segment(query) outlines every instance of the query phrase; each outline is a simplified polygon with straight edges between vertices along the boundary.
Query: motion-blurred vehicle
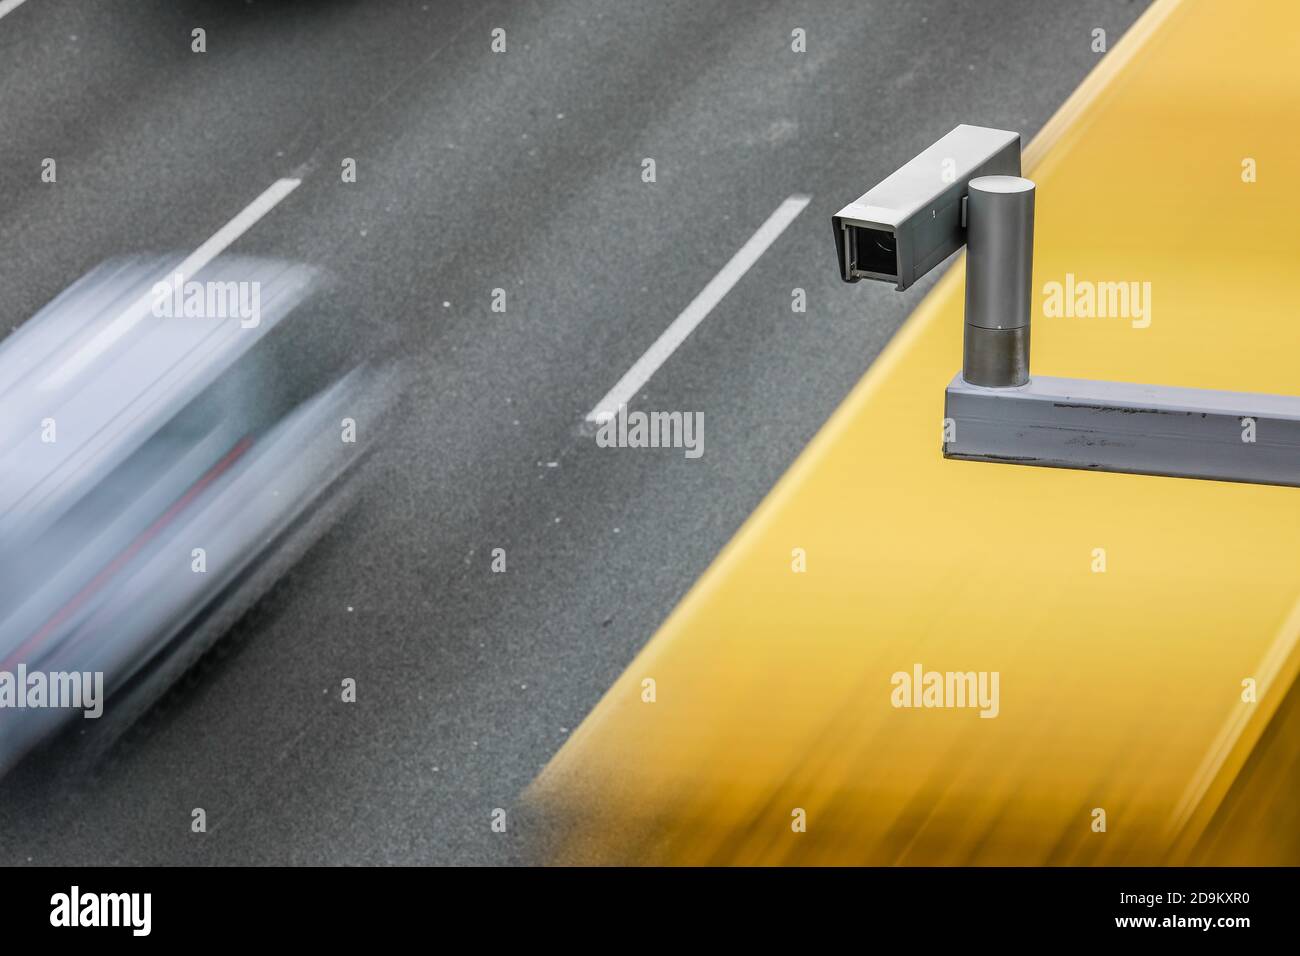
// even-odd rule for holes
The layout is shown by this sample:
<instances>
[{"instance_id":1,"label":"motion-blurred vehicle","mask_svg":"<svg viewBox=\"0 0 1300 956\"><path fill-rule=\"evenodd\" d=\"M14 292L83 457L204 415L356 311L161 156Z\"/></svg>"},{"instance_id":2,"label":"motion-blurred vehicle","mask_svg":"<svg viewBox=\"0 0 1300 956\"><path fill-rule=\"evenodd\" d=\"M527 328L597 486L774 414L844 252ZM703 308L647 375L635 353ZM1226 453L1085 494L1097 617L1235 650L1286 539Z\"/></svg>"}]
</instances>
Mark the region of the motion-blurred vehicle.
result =
<instances>
[{"instance_id":1,"label":"motion-blurred vehicle","mask_svg":"<svg viewBox=\"0 0 1300 956\"><path fill-rule=\"evenodd\" d=\"M153 292L181 261L161 258L114 260L94 269L0 344L0 673L102 673L107 702L98 721L70 708L0 708L0 774L65 723L74 720L103 747L147 709L327 527L340 510L340 494L363 459L384 401L376 370L357 367L301 398L284 387L286 369L266 342L321 279L310 267L247 257L220 257L199 273L207 284L254 283L260 297L258 320L159 314Z\"/></svg>"}]
</instances>

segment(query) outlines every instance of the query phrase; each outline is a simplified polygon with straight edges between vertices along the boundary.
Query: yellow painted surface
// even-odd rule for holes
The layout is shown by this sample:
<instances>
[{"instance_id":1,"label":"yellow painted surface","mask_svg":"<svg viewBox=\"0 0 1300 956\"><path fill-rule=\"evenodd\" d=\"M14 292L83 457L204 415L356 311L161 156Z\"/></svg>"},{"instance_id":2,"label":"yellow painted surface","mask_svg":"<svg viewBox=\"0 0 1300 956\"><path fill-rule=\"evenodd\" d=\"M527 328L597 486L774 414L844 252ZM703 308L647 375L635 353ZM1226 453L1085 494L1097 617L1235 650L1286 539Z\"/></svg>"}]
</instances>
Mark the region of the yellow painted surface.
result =
<instances>
[{"instance_id":1,"label":"yellow painted surface","mask_svg":"<svg viewBox=\"0 0 1300 956\"><path fill-rule=\"evenodd\" d=\"M526 794L553 824L552 860L693 863L1054 864L1195 862L1200 837L1297 673L1300 626L1300 489L950 461L940 456L943 389L960 364L964 271L955 264L778 485ZM1285 0L1157 2L1026 150L1025 174L1038 182L1032 370L1038 374L1298 394L1300 378L1300 4ZM1130 320L1044 318L1042 286L1069 273L1082 280L1151 282L1151 325L1136 329ZM894 708L890 676L920 664L927 670L999 672L999 715L984 720L972 709ZM1258 703L1241 701L1243 679L1257 681ZM1257 182L1242 182L1243 158L1256 160ZM792 571L794 548L807 552L807 572ZM1106 811L1106 833L1093 832L1094 808ZM806 812L807 832L793 831L796 808ZM655 702L643 702L644 679L654 679ZM1105 572L1095 572L1095 549L1105 549Z\"/></svg>"}]
</instances>

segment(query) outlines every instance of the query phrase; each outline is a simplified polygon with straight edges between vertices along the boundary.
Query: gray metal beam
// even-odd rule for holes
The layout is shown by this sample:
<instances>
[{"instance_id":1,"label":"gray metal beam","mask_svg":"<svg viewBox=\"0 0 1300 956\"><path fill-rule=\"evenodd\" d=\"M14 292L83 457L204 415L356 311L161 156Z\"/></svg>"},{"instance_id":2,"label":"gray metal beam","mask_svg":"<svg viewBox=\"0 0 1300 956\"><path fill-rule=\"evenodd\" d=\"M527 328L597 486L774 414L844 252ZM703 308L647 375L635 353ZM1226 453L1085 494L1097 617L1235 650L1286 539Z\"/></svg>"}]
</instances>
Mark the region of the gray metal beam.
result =
<instances>
[{"instance_id":1,"label":"gray metal beam","mask_svg":"<svg viewBox=\"0 0 1300 956\"><path fill-rule=\"evenodd\" d=\"M968 384L959 373L946 388L944 457L1041 466L1300 486L1300 397L1034 376L1024 387L988 388Z\"/></svg>"}]
</instances>

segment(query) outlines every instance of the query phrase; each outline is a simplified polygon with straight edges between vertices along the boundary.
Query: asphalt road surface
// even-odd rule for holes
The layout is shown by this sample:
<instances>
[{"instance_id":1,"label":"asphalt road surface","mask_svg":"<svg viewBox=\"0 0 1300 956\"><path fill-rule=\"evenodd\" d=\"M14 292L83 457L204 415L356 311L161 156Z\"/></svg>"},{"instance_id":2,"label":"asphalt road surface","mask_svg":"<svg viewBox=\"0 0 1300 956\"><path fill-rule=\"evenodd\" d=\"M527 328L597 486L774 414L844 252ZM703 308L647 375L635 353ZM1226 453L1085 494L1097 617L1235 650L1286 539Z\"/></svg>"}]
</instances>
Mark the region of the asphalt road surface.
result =
<instances>
[{"instance_id":1,"label":"asphalt road surface","mask_svg":"<svg viewBox=\"0 0 1300 956\"><path fill-rule=\"evenodd\" d=\"M536 859L527 822L492 832L492 810L508 809L860 377L933 280L899 294L884 284L839 282L829 220L834 211L959 122L1022 130L1026 143L1095 64L1094 28L1114 44L1146 4L1116 0L846 2L359 0L28 0L0 18L0 319L7 333L100 261L124 253L192 250L282 176L304 181L231 249L324 266L336 283L295 326L300 352L403 359L408 372L403 402L356 506L235 628L225 641L86 780L52 787L52 756L40 753L0 783L0 862L8 864L498 863ZM582 419L790 195L812 200L640 391L633 408L704 412L704 456L690 461L677 449L599 449ZM57 159L57 183L41 182L43 158ZM506 549L507 573L491 572L492 549ZM207 53L191 52L193 28L206 29ZM206 810L207 833L191 832L193 808ZM357 702L339 699L346 677L357 680ZM791 51L793 29L806 29L807 52ZM356 159L357 182L342 182L343 159ZM793 289L806 290L807 313L792 312ZM506 312L493 312L493 288L506 289ZM506 52L491 51L493 29L505 29ZM655 160L656 182L643 182L643 159Z\"/></svg>"}]
</instances>

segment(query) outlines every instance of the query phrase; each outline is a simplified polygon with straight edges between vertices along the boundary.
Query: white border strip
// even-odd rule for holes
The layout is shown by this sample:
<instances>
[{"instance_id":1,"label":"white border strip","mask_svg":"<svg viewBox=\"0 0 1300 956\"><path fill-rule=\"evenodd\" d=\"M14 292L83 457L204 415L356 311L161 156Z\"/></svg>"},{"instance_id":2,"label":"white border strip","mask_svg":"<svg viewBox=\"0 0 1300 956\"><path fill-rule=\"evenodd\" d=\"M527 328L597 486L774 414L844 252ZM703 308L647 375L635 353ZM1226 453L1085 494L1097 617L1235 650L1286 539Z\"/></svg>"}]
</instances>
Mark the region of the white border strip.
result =
<instances>
[{"instance_id":1,"label":"white border strip","mask_svg":"<svg viewBox=\"0 0 1300 956\"><path fill-rule=\"evenodd\" d=\"M809 204L810 196L794 195L785 200L627 372L586 417L587 422L601 422L616 415L620 406L629 404L652 376L803 210Z\"/></svg>"},{"instance_id":2,"label":"white border strip","mask_svg":"<svg viewBox=\"0 0 1300 956\"><path fill-rule=\"evenodd\" d=\"M24 3L26 0L0 0L0 19L12 12Z\"/></svg>"}]
</instances>

